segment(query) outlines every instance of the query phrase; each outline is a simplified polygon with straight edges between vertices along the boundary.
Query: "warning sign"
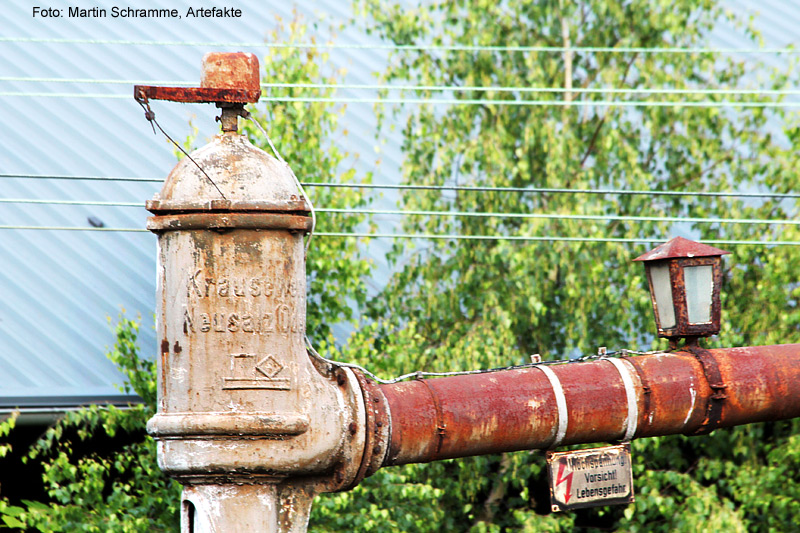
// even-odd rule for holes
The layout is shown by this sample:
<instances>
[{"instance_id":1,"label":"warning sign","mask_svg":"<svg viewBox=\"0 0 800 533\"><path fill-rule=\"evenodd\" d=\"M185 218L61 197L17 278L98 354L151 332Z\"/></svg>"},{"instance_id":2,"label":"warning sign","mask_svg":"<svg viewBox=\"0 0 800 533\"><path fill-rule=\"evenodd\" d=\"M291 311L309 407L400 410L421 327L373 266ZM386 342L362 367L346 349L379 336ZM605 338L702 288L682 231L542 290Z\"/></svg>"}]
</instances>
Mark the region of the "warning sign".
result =
<instances>
[{"instance_id":1,"label":"warning sign","mask_svg":"<svg viewBox=\"0 0 800 533\"><path fill-rule=\"evenodd\" d=\"M547 452L552 511L560 511L584 507L632 503L634 499L632 480L630 445L626 444L565 452Z\"/></svg>"}]
</instances>

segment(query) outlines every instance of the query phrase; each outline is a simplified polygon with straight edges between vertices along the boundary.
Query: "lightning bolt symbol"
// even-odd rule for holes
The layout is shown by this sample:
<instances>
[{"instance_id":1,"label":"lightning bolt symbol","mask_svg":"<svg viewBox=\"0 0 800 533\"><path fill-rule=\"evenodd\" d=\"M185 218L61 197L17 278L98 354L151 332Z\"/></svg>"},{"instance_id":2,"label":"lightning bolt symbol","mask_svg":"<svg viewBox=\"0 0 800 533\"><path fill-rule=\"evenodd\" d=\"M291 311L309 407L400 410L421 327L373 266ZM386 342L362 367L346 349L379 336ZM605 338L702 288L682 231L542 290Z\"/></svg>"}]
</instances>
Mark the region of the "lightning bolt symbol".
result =
<instances>
[{"instance_id":1,"label":"lightning bolt symbol","mask_svg":"<svg viewBox=\"0 0 800 533\"><path fill-rule=\"evenodd\" d=\"M562 462L559 465L558 475L557 473L556 487L562 483L562 482L566 482L566 486L565 503L568 503L571 496L571 490L572 478L574 473L572 472L565 476L563 476L564 470L566 466L566 463Z\"/></svg>"}]
</instances>

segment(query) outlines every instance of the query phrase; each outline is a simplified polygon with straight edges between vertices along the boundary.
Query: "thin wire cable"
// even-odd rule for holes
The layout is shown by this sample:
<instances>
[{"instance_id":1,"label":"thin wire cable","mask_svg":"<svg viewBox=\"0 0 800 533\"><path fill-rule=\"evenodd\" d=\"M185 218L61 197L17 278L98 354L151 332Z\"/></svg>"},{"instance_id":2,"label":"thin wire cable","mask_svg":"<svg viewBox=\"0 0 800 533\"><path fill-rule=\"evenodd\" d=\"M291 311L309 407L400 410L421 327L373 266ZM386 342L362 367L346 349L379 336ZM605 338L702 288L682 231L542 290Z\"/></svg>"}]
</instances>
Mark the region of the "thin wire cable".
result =
<instances>
[{"instance_id":1,"label":"thin wire cable","mask_svg":"<svg viewBox=\"0 0 800 533\"><path fill-rule=\"evenodd\" d=\"M800 95L800 90L794 89L680 89L658 88L580 88L546 87L483 86L452 86L430 85L399 85L377 84L330 84L308 83L262 83L261 87L268 88L332 89L361 90L414 91L475 92L508 92L531 93L550 93L605 94L629 94L700 95L769 95L773 96Z\"/></svg>"},{"instance_id":2,"label":"thin wire cable","mask_svg":"<svg viewBox=\"0 0 800 533\"><path fill-rule=\"evenodd\" d=\"M118 228L96 227L48 226L13 225L12 225L0 225L0 230L31 230L54 231L87 231L110 232L123 232L146 233L150 233L149 230L141 228Z\"/></svg>"},{"instance_id":3,"label":"thin wire cable","mask_svg":"<svg viewBox=\"0 0 800 533\"><path fill-rule=\"evenodd\" d=\"M226 200L227 198L210 176L206 172L191 156L188 152L170 137L163 129L153 117L153 122L167 139L173 143L188 159L192 161L197 168L205 175L223 199Z\"/></svg>"},{"instance_id":4,"label":"thin wire cable","mask_svg":"<svg viewBox=\"0 0 800 533\"><path fill-rule=\"evenodd\" d=\"M445 239L456 240L518 241L529 242L565 242L646 244L660 244L664 242L664 238L600 238L551 236L485 235L412 234L351 233L317 232L316 236L325 237L368 238L393 238L435 240L441 240ZM0 230L46 230L124 232L134 232L149 233L147 229L133 228L107 228L85 227L45 226L15 225L0 225ZM800 246L800 241L766 241L744 240L702 240L706 244L710 244L734 246L742 245L761 246Z\"/></svg>"},{"instance_id":5,"label":"thin wire cable","mask_svg":"<svg viewBox=\"0 0 800 533\"><path fill-rule=\"evenodd\" d=\"M197 82L185 81L163 80L135 80L113 79L77 78L32 77L24 76L0 76L0 82L23 82L46 83L64 83L87 84L113 84L136 85L163 85L192 86Z\"/></svg>"},{"instance_id":6,"label":"thin wire cable","mask_svg":"<svg viewBox=\"0 0 800 533\"><path fill-rule=\"evenodd\" d=\"M315 208L315 213L348 214L359 214L413 216L470 217L486 218L541 219L550 220L554 219L581 220L601 220L635 222L657 222L731 224L762 225L800 225L800 220L717 218L686 217L649 216L603 215L585 215L542 213L513 213L489 212L393 210L342 208ZM143 202L132 202L73 200L39 199L28 198L0 198L0 203L19 204L74 205L145 208Z\"/></svg>"},{"instance_id":7,"label":"thin wire cable","mask_svg":"<svg viewBox=\"0 0 800 533\"><path fill-rule=\"evenodd\" d=\"M73 205L92 206L115 207L132 207L143 208L146 206L141 202L128 202L106 201L76 200L37 199L29 198L0 198L0 203L38 204L49 205Z\"/></svg>"},{"instance_id":8,"label":"thin wire cable","mask_svg":"<svg viewBox=\"0 0 800 533\"><path fill-rule=\"evenodd\" d=\"M789 108L800 107L800 101L796 102L710 101L658 101L636 100L518 100L482 99L390 98L374 97L352 98L315 97L262 97L261 102L286 103L325 103L384 104L431 105L493 105L502 106L545 107L549 106L560 107L587 107L591 106L606 107L672 107L717 108L739 107L746 108Z\"/></svg>"},{"instance_id":9,"label":"thin wire cable","mask_svg":"<svg viewBox=\"0 0 800 533\"><path fill-rule=\"evenodd\" d=\"M584 215L540 213L511 213L489 212L449 211L401 210L320 208L317 212L334 213L384 215L462 217L527 219L557 219L580 220L598 220L644 222L664 222L715 223L791 225L800 225L800 220L752 219L720 218L645 216L605 215Z\"/></svg>"},{"instance_id":10,"label":"thin wire cable","mask_svg":"<svg viewBox=\"0 0 800 533\"><path fill-rule=\"evenodd\" d=\"M130 95L116 94L103 94L81 93L62 93L40 92L0 92L0 97L28 97L35 98L39 97L52 98L77 98L100 99L129 99Z\"/></svg>"},{"instance_id":11,"label":"thin wire cable","mask_svg":"<svg viewBox=\"0 0 800 533\"><path fill-rule=\"evenodd\" d=\"M558 188L524 187L457 186L441 185L367 184L332 183L320 182L309 182L304 185L311 187L339 187L373 189L424 190L477 192L506 192L529 193L576 194L602 194L625 195L670 196L728 197L757 198L778 198L785 199L800 198L800 193L741 192L665 191L611 189L580 189Z\"/></svg>"},{"instance_id":12,"label":"thin wire cable","mask_svg":"<svg viewBox=\"0 0 800 533\"><path fill-rule=\"evenodd\" d=\"M297 83L266 83L261 83L262 88L336 89L349 90L427 91L462 92L495 92L599 94L651 94L674 95L754 95L777 96L800 95L800 90L794 89L682 89L660 88L575 88L553 87L473 86L413 85ZM23 82L52 83L150 85L190 86L194 83L190 81L160 80L134 80L75 78L60 78L5 76L0 76L0 82Z\"/></svg>"},{"instance_id":13,"label":"thin wire cable","mask_svg":"<svg viewBox=\"0 0 800 533\"><path fill-rule=\"evenodd\" d=\"M330 232L318 232L317 236L355 238L377 238L438 240L463 240L496 241L549 242L615 243L638 244L660 244L664 242L664 238L603 238L581 237L547 236L511 235L425 234L385 233ZM768 241L746 240L703 240L703 243L721 245L793 246L800 246L800 241Z\"/></svg>"},{"instance_id":14,"label":"thin wire cable","mask_svg":"<svg viewBox=\"0 0 800 533\"><path fill-rule=\"evenodd\" d=\"M163 178L122 177L90 176L62 175L23 174L5 173L0 173L0 178L44 179L71 180L103 181L116 182L116 181L135 182L161 183L165 182Z\"/></svg>"},{"instance_id":15,"label":"thin wire cable","mask_svg":"<svg viewBox=\"0 0 800 533\"><path fill-rule=\"evenodd\" d=\"M638 355L650 355L668 353L663 351L652 351L644 352L626 349L614 351L599 350L597 354L584 355L574 358L540 361L523 364L492 368L461 371L439 372L418 371L409 373L390 379L382 379L362 366L352 363L340 362L325 358L316 351L307 336L305 336L307 350L310 355L325 363L335 366L359 370L375 381L384 384L391 384L410 379L422 379L428 377L443 377L492 373L502 371L532 368L544 365L555 365L587 362L612 357L627 357L633 354Z\"/></svg>"},{"instance_id":16,"label":"thin wire cable","mask_svg":"<svg viewBox=\"0 0 800 533\"><path fill-rule=\"evenodd\" d=\"M423 45L366 44L346 43L283 43L249 42L181 41L165 41L59 38L9 37L0 37L0 42L70 44L115 45L167 46L238 47L284 49L360 49L410 51L471 51L551 53L573 52L578 53L698 54L707 53L732 54L797 54L799 50L793 47L779 48L688 47L628 47L624 46L604 47L527 46L523 45Z\"/></svg>"},{"instance_id":17,"label":"thin wire cable","mask_svg":"<svg viewBox=\"0 0 800 533\"><path fill-rule=\"evenodd\" d=\"M164 136L186 156L205 176L211 183L223 199L228 200L224 194L213 180L199 164L190 156L188 152L168 135L156 120L155 114L151 109L148 101L142 90L141 92L141 96L136 99L145 112L145 116L152 128L153 124L155 124ZM155 128L153 128L154 134L155 132Z\"/></svg>"},{"instance_id":18,"label":"thin wire cable","mask_svg":"<svg viewBox=\"0 0 800 533\"><path fill-rule=\"evenodd\" d=\"M311 182L310 182L301 182L304 187L368 189L383 190L425 190L479 192L496 192L570 194L672 196L759 198L795 199L800 198L800 193L746 192L667 191L608 189L582 189L527 187L454 186L444 185L419 185L397 184ZM147 182L162 183L162 178L83 176L32 174L0 173L0 178L47 179L72 180L117 181Z\"/></svg>"},{"instance_id":19,"label":"thin wire cable","mask_svg":"<svg viewBox=\"0 0 800 533\"><path fill-rule=\"evenodd\" d=\"M489 99L437 99L395 98L340 98L318 97L262 97L261 102L284 103L319 103L388 104L427 105L485 105L535 107L588 107L592 106L605 107L673 107L714 108L790 108L800 107L800 101L796 102L706 101L658 101L636 100L511 100ZM129 98L129 96L117 94L60 93L0 92L0 97L22 97L83 98L100 99L104 98L119 99Z\"/></svg>"},{"instance_id":20,"label":"thin wire cable","mask_svg":"<svg viewBox=\"0 0 800 533\"><path fill-rule=\"evenodd\" d=\"M313 237L316 226L316 213L314 207L303 186L295 174L292 168L282 157L271 140L266 130L253 116L249 111L245 111L246 115L244 118L251 120L260 130L266 138L271 148L275 154L278 160L282 162L289 170L297 186L303 197L309 206L312 220L312 226L306 241L304 253L306 258L307 258L309 247Z\"/></svg>"},{"instance_id":21,"label":"thin wire cable","mask_svg":"<svg viewBox=\"0 0 800 533\"><path fill-rule=\"evenodd\" d=\"M314 207L304 188L291 167L283 158L273 143L267 131L253 116L249 111L244 111L244 117L251 120L260 130L264 135L277 158L280 161L288 168L297 186L303 197L309 206L312 219L312 226L307 239L304 251L304 258L307 259L309 247L316 227L316 215ZM308 347L312 352L316 353L307 335L304 335L305 341Z\"/></svg>"}]
</instances>

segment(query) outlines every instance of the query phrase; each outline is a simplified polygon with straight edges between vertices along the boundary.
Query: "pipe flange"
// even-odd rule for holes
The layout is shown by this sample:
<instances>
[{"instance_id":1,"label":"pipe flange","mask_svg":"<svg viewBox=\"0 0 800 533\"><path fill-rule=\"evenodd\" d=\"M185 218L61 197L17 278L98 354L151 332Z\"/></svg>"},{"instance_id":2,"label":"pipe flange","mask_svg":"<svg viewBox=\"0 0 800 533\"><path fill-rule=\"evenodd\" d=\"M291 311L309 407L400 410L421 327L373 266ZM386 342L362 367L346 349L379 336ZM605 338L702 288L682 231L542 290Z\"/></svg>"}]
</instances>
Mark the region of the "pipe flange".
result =
<instances>
[{"instance_id":1,"label":"pipe flange","mask_svg":"<svg viewBox=\"0 0 800 533\"><path fill-rule=\"evenodd\" d=\"M365 445L360 466L355 477L351 483L339 490L350 490L360 483L363 479L375 473L383 464L388 452L389 442L391 431L391 422L388 403L378 384L366 378L361 371L353 370L363 395L366 416L365 437Z\"/></svg>"},{"instance_id":2,"label":"pipe flange","mask_svg":"<svg viewBox=\"0 0 800 533\"><path fill-rule=\"evenodd\" d=\"M312 227L312 219L307 216L288 213L233 213L202 212L198 213L191 213L160 215L148 218L147 229L155 233L161 233L169 231L208 230L213 230L217 231L239 229L264 230L283 230L309 232Z\"/></svg>"}]
</instances>

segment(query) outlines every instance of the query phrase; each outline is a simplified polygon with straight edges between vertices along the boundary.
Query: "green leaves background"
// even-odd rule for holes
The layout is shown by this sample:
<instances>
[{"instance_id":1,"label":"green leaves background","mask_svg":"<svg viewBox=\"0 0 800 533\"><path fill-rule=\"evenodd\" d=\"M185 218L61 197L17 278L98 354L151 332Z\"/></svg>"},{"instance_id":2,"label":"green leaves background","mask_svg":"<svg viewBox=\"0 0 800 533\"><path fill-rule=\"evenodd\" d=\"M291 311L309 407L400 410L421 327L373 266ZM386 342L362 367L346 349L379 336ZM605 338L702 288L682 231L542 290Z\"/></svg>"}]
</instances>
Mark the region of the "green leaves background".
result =
<instances>
[{"instance_id":1,"label":"green leaves background","mask_svg":"<svg viewBox=\"0 0 800 533\"><path fill-rule=\"evenodd\" d=\"M385 377L413 371L463 370L521 363L533 352L550 359L594 352L601 345L612 349L666 347L654 337L648 293L640 266L629 261L647 247L620 243L531 242L446 240L396 241L390 256L396 270L381 294L368 298L364 283L373 265L355 239L316 238L309 254L309 334L326 356L362 364ZM797 422L777 422L717 431L702 438L673 436L634 441L636 504L550 515L543 454L524 452L383 469L351 492L318 497L311 518L312 531L572 531L576 529L635 531L791 531L800 523ZM785 109L670 106L504 106L488 105L426 105L378 109L384 124L402 121L405 184L592 189L796 192L798 124L796 114ZM154 447L142 430L154 407L153 365L137 358L134 342L137 324L122 319L112 356L147 403L127 411L96 408L67 417L30 451L29 460L42 461L49 502L0 503L0 513L6 525L44 530L149 531L176 529L178 486L163 478L155 466ZM715 23L736 23L758 45L759 33L712 1L435 1L413 9L380 0L356 0L359 25L392 43L668 48L701 46ZM566 214L793 219L796 202L693 196L539 194L416 191L399 196L402 209L554 214L551 219L405 216L398 232L469 235L518 235L665 240L678 233L706 240L800 240L795 226L624 221L576 221ZM622 87L689 89L796 87L795 62L782 71L707 51L680 54L587 52L558 53L404 50L395 53L381 79L387 83L423 85L587 88ZM730 346L800 342L797 275L800 257L795 247L732 246L723 289L723 332L708 345ZM353 170L352 159L330 141L338 133L342 108L332 104L291 102L273 106L259 116L301 180L356 182L371 180ZM319 50L276 50L264 60L266 81L327 84L340 78ZM724 95L601 95L461 91L447 98L482 99L717 101L735 99ZM113 457L74 454L63 428L79 428L78 436L128 431L141 437ZM314 189L312 198L319 207L363 207L370 202L356 189ZM373 227L363 215L331 214L320 218L318 230L344 232ZM302 24L292 20L270 38L300 42L309 39ZM348 321L355 331L346 342L336 344L330 326ZM244 128L261 147L268 148L255 127ZM438 92L407 91L409 97L436 98Z\"/></svg>"}]
</instances>

